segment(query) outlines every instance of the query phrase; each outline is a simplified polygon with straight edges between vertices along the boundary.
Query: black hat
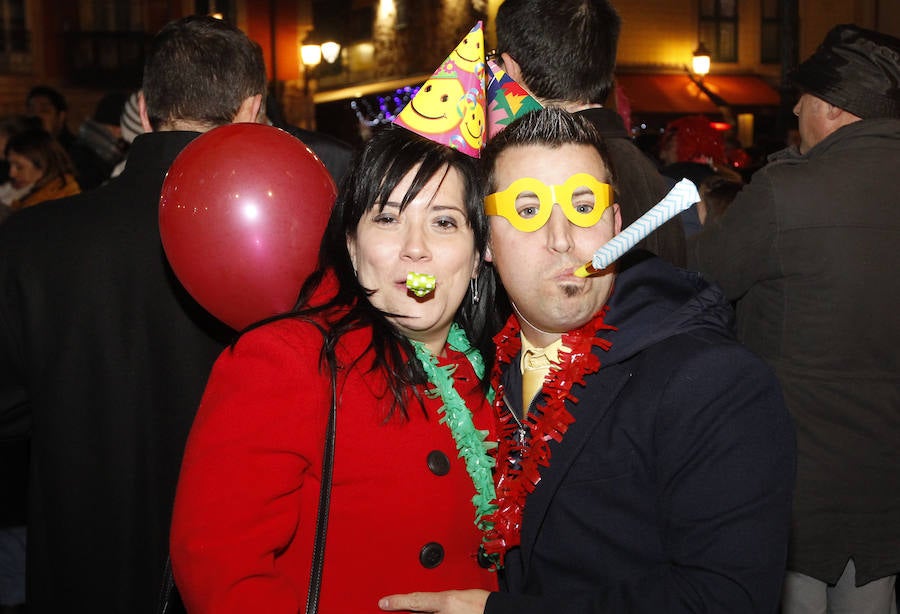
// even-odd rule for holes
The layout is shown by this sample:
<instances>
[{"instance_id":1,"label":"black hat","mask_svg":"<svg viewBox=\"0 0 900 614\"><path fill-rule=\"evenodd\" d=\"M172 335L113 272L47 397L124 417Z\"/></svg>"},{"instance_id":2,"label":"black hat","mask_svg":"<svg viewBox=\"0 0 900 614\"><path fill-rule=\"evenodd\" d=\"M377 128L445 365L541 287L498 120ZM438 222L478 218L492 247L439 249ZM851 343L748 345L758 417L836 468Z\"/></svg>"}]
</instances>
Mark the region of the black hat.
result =
<instances>
[{"instance_id":1,"label":"black hat","mask_svg":"<svg viewBox=\"0 0 900 614\"><path fill-rule=\"evenodd\" d=\"M864 119L883 118L900 118L900 39L886 34L864 29L852 24L843 24L832 29L814 54L800 65L792 75L792 80L801 90Z\"/></svg>"},{"instance_id":2,"label":"black hat","mask_svg":"<svg viewBox=\"0 0 900 614\"><path fill-rule=\"evenodd\" d=\"M94 112L93 119L99 123L114 126L119 126L122 112L128 99L128 94L120 92L111 92L103 96L98 102Z\"/></svg>"}]
</instances>

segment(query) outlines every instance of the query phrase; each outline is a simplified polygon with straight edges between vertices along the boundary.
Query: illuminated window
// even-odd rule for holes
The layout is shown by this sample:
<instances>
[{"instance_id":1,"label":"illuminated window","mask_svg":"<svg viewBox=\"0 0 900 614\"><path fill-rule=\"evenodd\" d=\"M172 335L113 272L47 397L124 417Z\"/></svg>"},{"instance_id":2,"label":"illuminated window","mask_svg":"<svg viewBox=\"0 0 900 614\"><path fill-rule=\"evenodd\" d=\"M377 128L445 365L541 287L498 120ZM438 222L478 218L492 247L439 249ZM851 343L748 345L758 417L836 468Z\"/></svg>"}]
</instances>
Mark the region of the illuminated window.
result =
<instances>
[{"instance_id":1,"label":"illuminated window","mask_svg":"<svg viewBox=\"0 0 900 614\"><path fill-rule=\"evenodd\" d=\"M7 73L14 73L29 72L31 68L31 38L26 19L26 0L0 0L0 72Z\"/></svg>"},{"instance_id":2,"label":"illuminated window","mask_svg":"<svg viewBox=\"0 0 900 614\"><path fill-rule=\"evenodd\" d=\"M738 23L737 0L700 0L699 28L698 39L704 42L711 52L711 59L715 62L737 62Z\"/></svg>"},{"instance_id":3,"label":"illuminated window","mask_svg":"<svg viewBox=\"0 0 900 614\"><path fill-rule=\"evenodd\" d=\"M780 63L780 31L781 13L780 9L781 3L777 0L761 0L761 57L760 59L762 63Z\"/></svg>"}]
</instances>

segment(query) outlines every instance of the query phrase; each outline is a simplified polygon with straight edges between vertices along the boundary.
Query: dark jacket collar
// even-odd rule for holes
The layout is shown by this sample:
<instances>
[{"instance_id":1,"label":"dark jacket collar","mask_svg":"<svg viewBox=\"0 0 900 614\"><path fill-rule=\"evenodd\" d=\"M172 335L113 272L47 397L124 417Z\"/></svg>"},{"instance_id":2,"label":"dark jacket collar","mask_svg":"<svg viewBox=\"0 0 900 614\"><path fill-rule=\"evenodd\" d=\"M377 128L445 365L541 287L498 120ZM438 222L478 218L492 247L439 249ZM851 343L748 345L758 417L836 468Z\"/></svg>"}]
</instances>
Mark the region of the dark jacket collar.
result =
<instances>
[{"instance_id":1,"label":"dark jacket collar","mask_svg":"<svg viewBox=\"0 0 900 614\"><path fill-rule=\"evenodd\" d=\"M895 140L900 139L900 119L878 119L862 120L840 127L816 145L805 154L801 154L797 148L792 146L771 154L768 158L769 162L782 161L792 161L813 160L845 146L858 147L858 139L882 139Z\"/></svg>"},{"instance_id":2,"label":"dark jacket collar","mask_svg":"<svg viewBox=\"0 0 900 614\"><path fill-rule=\"evenodd\" d=\"M602 331L602 335L612 341L612 347L603 357L603 365L607 366L626 360L644 349L672 336L700 328L716 329L726 336L733 336L733 310L718 286L705 281L699 273L677 268L647 252L633 249L620 260L612 294L608 302L609 310L605 322L616 327L616 331Z\"/></svg>"},{"instance_id":3,"label":"dark jacket collar","mask_svg":"<svg viewBox=\"0 0 900 614\"><path fill-rule=\"evenodd\" d=\"M191 141L200 136L200 132L178 131L163 131L142 134L135 138L129 149L126 166L122 173L122 177L140 173L165 174L177 156Z\"/></svg>"},{"instance_id":4,"label":"dark jacket collar","mask_svg":"<svg viewBox=\"0 0 900 614\"><path fill-rule=\"evenodd\" d=\"M603 138L631 138L620 115L613 110L601 107L583 109L575 114L583 116L587 119L599 130Z\"/></svg>"}]
</instances>

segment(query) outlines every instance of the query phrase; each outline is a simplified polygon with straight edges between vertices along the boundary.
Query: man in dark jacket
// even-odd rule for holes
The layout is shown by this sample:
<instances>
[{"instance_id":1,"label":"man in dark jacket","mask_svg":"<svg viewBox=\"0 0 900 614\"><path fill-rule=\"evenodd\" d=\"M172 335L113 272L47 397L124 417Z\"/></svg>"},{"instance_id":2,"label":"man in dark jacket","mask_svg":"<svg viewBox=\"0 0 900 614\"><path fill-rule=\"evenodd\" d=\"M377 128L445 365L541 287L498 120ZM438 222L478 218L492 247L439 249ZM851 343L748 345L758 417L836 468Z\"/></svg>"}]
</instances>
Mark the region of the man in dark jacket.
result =
<instances>
[{"instance_id":1,"label":"man in dark jacket","mask_svg":"<svg viewBox=\"0 0 900 614\"><path fill-rule=\"evenodd\" d=\"M545 106L555 106L583 115L592 122L606 141L616 178L615 187L624 225L628 226L663 198L669 188L651 160L633 143L621 117L614 110L603 107L613 88L618 38L621 20L614 7L606 0L505 0L498 9L496 21L499 57L507 73ZM685 238L680 219L676 217L655 231L639 245L678 266L685 265Z\"/></svg>"},{"instance_id":2,"label":"man in dark jacket","mask_svg":"<svg viewBox=\"0 0 900 614\"><path fill-rule=\"evenodd\" d=\"M147 613L154 611L166 559L171 507L184 444L212 364L233 333L205 312L177 282L162 252L158 226L158 205L162 181L173 159L199 133L224 123L256 120L267 83L261 49L236 28L211 17L190 17L166 25L155 38L146 60L140 109L146 133L135 139L125 173L95 191L31 208L5 221L0 233L0 439L32 434L28 528L28 612L37 613L76 611Z\"/></svg>"},{"instance_id":3,"label":"man in dark jacket","mask_svg":"<svg viewBox=\"0 0 900 614\"><path fill-rule=\"evenodd\" d=\"M898 196L900 156L900 39L848 25L834 27L818 50L799 67L794 79L802 94L794 110L799 118L800 146L775 153L737 197L718 223L698 234L689 252L691 265L721 284L728 299L737 301L738 337L775 367L798 430L798 478L783 612L790 614L841 610L858 614L890 613L896 573L900 572L900 318L900 279L896 272L900 227Z\"/></svg>"},{"instance_id":4,"label":"man in dark jacket","mask_svg":"<svg viewBox=\"0 0 900 614\"><path fill-rule=\"evenodd\" d=\"M491 216L491 258L515 312L497 337L497 406L504 424L497 456L497 512L488 518L486 553L506 555L501 577L507 592L461 591L386 597L382 609L475 614L544 614L716 612L770 614L777 609L786 556L794 461L794 433L773 372L735 340L730 332L731 310L716 287L645 252L630 254L617 273L613 266L586 280L573 273L621 228L619 209L604 187L611 178L602 141L586 119L547 108L524 116L494 138L481 156L488 175L486 210Z\"/></svg>"}]
</instances>

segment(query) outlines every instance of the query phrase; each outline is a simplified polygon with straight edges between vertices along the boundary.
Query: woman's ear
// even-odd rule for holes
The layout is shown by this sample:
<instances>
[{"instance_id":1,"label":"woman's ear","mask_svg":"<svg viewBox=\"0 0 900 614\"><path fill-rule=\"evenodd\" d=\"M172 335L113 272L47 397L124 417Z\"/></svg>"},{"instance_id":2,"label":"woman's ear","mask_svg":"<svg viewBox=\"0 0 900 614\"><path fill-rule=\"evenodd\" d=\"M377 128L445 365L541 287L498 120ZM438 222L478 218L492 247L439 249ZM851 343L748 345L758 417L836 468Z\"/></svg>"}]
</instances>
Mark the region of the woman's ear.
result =
<instances>
[{"instance_id":1,"label":"woman's ear","mask_svg":"<svg viewBox=\"0 0 900 614\"><path fill-rule=\"evenodd\" d=\"M355 274L358 270L357 261L357 252L355 239L348 234L346 237L346 243L348 251L354 272Z\"/></svg>"},{"instance_id":2,"label":"woman's ear","mask_svg":"<svg viewBox=\"0 0 900 614\"><path fill-rule=\"evenodd\" d=\"M470 278L473 279L477 279L481 272L483 267L482 265L482 261L477 251L473 260L472 272Z\"/></svg>"},{"instance_id":3,"label":"woman's ear","mask_svg":"<svg viewBox=\"0 0 900 614\"><path fill-rule=\"evenodd\" d=\"M492 250L489 242L485 252L484 259L483 257L484 262L493 262L493 259Z\"/></svg>"}]
</instances>

